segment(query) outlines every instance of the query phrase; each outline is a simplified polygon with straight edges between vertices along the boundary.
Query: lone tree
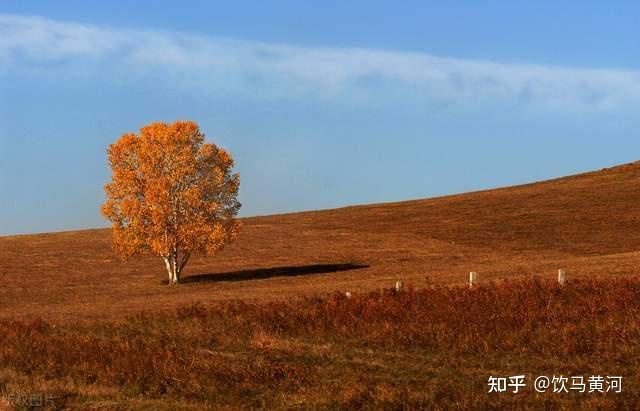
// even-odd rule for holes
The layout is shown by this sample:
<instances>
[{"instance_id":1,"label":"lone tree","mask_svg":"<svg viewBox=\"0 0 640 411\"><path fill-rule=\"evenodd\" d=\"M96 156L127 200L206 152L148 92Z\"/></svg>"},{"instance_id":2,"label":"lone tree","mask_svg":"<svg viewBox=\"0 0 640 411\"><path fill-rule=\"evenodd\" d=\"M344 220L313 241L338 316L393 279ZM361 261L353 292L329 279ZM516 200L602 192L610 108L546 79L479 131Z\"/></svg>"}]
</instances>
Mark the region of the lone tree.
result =
<instances>
[{"instance_id":1,"label":"lone tree","mask_svg":"<svg viewBox=\"0 0 640 411\"><path fill-rule=\"evenodd\" d=\"M125 259L144 252L150 252L163 258L169 275L169 284L179 283L181 273L193 253L214 254L237 237L241 225L235 217L241 205L237 200L239 185L239 174L232 173L233 159L229 153L213 144L204 142L204 136L195 122L177 121L172 124L152 123L142 128L139 135L131 133L125 134L108 148L108 160L112 170L112 179L105 187L107 199L102 206L102 214L112 222L114 250Z\"/></svg>"}]
</instances>

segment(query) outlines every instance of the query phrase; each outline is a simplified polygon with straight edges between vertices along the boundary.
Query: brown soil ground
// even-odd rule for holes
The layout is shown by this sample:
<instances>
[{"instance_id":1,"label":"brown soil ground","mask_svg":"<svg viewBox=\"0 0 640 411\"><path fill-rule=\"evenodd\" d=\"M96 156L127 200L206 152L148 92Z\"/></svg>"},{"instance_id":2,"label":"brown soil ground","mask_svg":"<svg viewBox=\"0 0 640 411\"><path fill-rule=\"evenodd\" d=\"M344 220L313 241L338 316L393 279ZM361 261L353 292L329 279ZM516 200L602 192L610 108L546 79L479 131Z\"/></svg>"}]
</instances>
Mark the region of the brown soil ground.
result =
<instances>
[{"instance_id":1,"label":"brown soil ground","mask_svg":"<svg viewBox=\"0 0 640 411\"><path fill-rule=\"evenodd\" d=\"M31 235L0 237L0 274L4 284L0 288L0 317L38 317L61 322L119 318L143 310L171 310L186 303L229 299L262 300L284 299L339 290L355 293L392 287L397 279L418 288L430 283L452 284L467 281L468 271L477 271L480 282L530 275L555 276L558 268L566 269L568 277L637 275L640 262L640 162L594 172L533 184L431 199L243 219L244 227L238 241L216 256L193 258L187 267L183 285L166 287L164 266L159 258L150 256L122 262L112 252L109 230L102 229Z\"/></svg>"}]
</instances>

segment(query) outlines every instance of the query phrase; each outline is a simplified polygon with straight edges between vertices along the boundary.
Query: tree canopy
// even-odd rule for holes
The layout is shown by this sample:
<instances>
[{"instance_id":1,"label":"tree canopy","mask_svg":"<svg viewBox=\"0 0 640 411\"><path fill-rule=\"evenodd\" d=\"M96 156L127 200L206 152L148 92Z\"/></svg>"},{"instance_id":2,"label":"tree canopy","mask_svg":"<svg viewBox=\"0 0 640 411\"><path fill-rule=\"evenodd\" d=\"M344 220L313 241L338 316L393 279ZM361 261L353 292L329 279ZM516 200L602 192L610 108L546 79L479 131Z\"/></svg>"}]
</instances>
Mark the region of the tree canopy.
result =
<instances>
[{"instance_id":1,"label":"tree canopy","mask_svg":"<svg viewBox=\"0 0 640 411\"><path fill-rule=\"evenodd\" d=\"M235 239L239 232L240 224L236 217L241 204L237 200L239 185L239 174L231 172L235 162L228 152L212 143L205 143L205 137L195 122L177 121L171 124L163 123L152 123L142 128L139 134L127 133L108 148L108 159L112 172L112 180L104 186L107 198L102 207L102 214L112 222L114 250L125 259L144 252L150 252L163 258L169 275L169 284L179 283L181 273L193 253L213 254Z\"/></svg>"}]
</instances>

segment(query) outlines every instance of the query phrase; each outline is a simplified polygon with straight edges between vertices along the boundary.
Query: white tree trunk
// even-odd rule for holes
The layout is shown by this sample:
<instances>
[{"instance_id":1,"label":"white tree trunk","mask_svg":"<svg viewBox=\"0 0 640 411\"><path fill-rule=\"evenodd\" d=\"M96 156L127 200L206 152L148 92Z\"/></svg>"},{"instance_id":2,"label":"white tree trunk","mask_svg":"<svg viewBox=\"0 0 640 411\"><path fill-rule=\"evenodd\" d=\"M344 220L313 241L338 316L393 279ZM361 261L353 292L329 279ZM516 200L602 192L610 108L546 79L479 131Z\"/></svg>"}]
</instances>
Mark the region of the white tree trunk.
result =
<instances>
[{"instance_id":1,"label":"white tree trunk","mask_svg":"<svg viewBox=\"0 0 640 411\"><path fill-rule=\"evenodd\" d=\"M180 279L180 275L184 267L188 261L191 253L184 253L180 259L177 249L174 249L174 252L167 256L163 257L169 277L169 284L175 284L179 283Z\"/></svg>"},{"instance_id":2,"label":"white tree trunk","mask_svg":"<svg viewBox=\"0 0 640 411\"><path fill-rule=\"evenodd\" d=\"M169 277L169 284L171 284L173 276L172 275L172 270L170 262L168 258L169 257L163 257Z\"/></svg>"},{"instance_id":3,"label":"white tree trunk","mask_svg":"<svg viewBox=\"0 0 640 411\"><path fill-rule=\"evenodd\" d=\"M178 268L176 263L176 259L172 257L164 257L164 259L167 270L169 277L169 285L175 284L179 282L179 277Z\"/></svg>"},{"instance_id":4,"label":"white tree trunk","mask_svg":"<svg viewBox=\"0 0 640 411\"><path fill-rule=\"evenodd\" d=\"M172 257L172 263L173 273L172 284L177 284L179 281L179 272L178 259L177 252L175 252Z\"/></svg>"}]
</instances>

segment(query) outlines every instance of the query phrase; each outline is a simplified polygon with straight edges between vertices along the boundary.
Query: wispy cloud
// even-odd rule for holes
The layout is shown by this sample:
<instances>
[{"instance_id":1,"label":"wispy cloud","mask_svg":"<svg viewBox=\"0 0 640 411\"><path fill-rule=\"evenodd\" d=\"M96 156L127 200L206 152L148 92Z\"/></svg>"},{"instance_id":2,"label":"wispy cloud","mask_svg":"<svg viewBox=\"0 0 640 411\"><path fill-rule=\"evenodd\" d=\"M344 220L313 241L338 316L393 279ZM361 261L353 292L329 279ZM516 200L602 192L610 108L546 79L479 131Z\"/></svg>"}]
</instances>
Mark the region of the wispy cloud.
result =
<instances>
[{"instance_id":1,"label":"wispy cloud","mask_svg":"<svg viewBox=\"0 0 640 411\"><path fill-rule=\"evenodd\" d=\"M352 98L356 101L385 100L391 95L466 103L487 100L503 100L538 106L565 107L571 109L601 110L640 106L640 71L613 69L574 68L533 64L520 64L441 57L420 53L399 52L360 48L324 48L302 47L211 37L177 32L123 29L58 21L37 17L0 14L0 66L46 66L52 63L62 62L80 66L90 61L115 72L142 75L160 72L176 84L222 92L284 97Z\"/></svg>"}]
</instances>

